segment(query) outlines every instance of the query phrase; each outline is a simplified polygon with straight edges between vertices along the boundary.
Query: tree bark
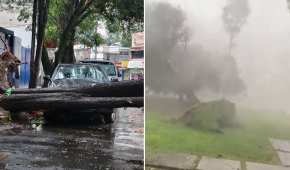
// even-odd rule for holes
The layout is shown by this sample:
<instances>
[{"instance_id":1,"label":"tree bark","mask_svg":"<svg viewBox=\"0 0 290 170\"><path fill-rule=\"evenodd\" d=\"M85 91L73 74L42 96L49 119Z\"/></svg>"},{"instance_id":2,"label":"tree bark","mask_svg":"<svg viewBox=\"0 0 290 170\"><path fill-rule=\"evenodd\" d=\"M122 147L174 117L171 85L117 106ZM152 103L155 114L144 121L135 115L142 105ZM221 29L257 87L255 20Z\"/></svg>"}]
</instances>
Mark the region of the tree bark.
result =
<instances>
[{"instance_id":1,"label":"tree bark","mask_svg":"<svg viewBox=\"0 0 290 170\"><path fill-rule=\"evenodd\" d=\"M69 28L67 28L66 31L64 31L60 39L59 46L59 47L55 54L55 62L54 67L55 69L57 65L61 63L73 63L76 61L74 53L74 45L75 29Z\"/></svg>"},{"instance_id":2,"label":"tree bark","mask_svg":"<svg viewBox=\"0 0 290 170\"><path fill-rule=\"evenodd\" d=\"M49 59L47 48L44 45L43 47L41 60L43 68L43 69L45 76L49 76L50 77L52 75L53 71L53 61ZM44 82L42 86L44 89L44 87L48 87L49 80L45 78L44 77Z\"/></svg>"},{"instance_id":3,"label":"tree bark","mask_svg":"<svg viewBox=\"0 0 290 170\"><path fill-rule=\"evenodd\" d=\"M144 81L120 81L122 82L117 82L105 83L97 84L91 87L75 88L52 88L30 89L17 89L13 91L11 96L8 97L12 97L19 94L25 94L29 95L45 93L78 93L96 97L131 97L144 96Z\"/></svg>"},{"instance_id":4,"label":"tree bark","mask_svg":"<svg viewBox=\"0 0 290 170\"><path fill-rule=\"evenodd\" d=\"M55 54L55 59L54 70L58 64L63 63L74 63L76 60L74 53L74 44L75 38L76 28L81 22L83 20L91 13L87 11L94 1L92 0L67 0L65 3L65 10L62 16L60 16L60 22L61 20L60 27L60 36L59 47Z\"/></svg>"},{"instance_id":5,"label":"tree bark","mask_svg":"<svg viewBox=\"0 0 290 170\"><path fill-rule=\"evenodd\" d=\"M111 108L124 107L143 107L143 102L144 90L143 81L124 81L120 82L105 83L99 84L92 87L78 88L72 88L68 89L60 88L25 89L17 89L9 96L0 98L0 106L8 110L13 111L31 111L35 110L60 109L65 109L69 110L76 109L87 109L101 107Z\"/></svg>"},{"instance_id":6,"label":"tree bark","mask_svg":"<svg viewBox=\"0 0 290 170\"><path fill-rule=\"evenodd\" d=\"M234 35L231 34L229 38L229 44L228 55L231 56L232 55L233 43Z\"/></svg>"},{"instance_id":7,"label":"tree bark","mask_svg":"<svg viewBox=\"0 0 290 170\"><path fill-rule=\"evenodd\" d=\"M47 48L43 46L42 55L41 59L44 73L46 75L52 75L53 67L53 63L49 58Z\"/></svg>"},{"instance_id":8,"label":"tree bark","mask_svg":"<svg viewBox=\"0 0 290 170\"><path fill-rule=\"evenodd\" d=\"M13 112L22 111L53 110L59 110L63 109L74 110L105 108L109 108L132 107L143 107L144 104L143 97L76 97L68 96L63 98L53 97L32 99L13 101L8 98L2 99L0 102L1 107L5 109Z\"/></svg>"},{"instance_id":9,"label":"tree bark","mask_svg":"<svg viewBox=\"0 0 290 170\"><path fill-rule=\"evenodd\" d=\"M45 29L47 21L48 10L49 0L39 0L38 5L38 9L37 30L37 42L36 53L33 65L34 65L33 68L31 76L31 79L29 87L32 88L36 88L37 86L37 77L39 73L40 66L40 62L42 54L43 47L44 41Z\"/></svg>"},{"instance_id":10,"label":"tree bark","mask_svg":"<svg viewBox=\"0 0 290 170\"><path fill-rule=\"evenodd\" d=\"M34 0L33 4L33 8L32 23L32 32L31 45L31 49L30 66L30 75L31 75L35 74L33 73L34 71L34 62L35 46L35 41L36 31L36 27L37 11L38 13L37 7L38 5L37 4L38 0ZM32 82L35 81L32 76L30 76L29 84L29 88L33 88L30 86L34 83Z\"/></svg>"},{"instance_id":11,"label":"tree bark","mask_svg":"<svg viewBox=\"0 0 290 170\"><path fill-rule=\"evenodd\" d=\"M76 61L75 58L73 46L74 46L74 42L76 26L74 23L75 23L77 18L75 14L78 8L78 0L66 0L65 3L65 10L61 16L60 17L60 24L59 22L60 28L60 37L58 50L55 53L55 57L54 70L58 64L63 63L73 63Z\"/></svg>"}]
</instances>

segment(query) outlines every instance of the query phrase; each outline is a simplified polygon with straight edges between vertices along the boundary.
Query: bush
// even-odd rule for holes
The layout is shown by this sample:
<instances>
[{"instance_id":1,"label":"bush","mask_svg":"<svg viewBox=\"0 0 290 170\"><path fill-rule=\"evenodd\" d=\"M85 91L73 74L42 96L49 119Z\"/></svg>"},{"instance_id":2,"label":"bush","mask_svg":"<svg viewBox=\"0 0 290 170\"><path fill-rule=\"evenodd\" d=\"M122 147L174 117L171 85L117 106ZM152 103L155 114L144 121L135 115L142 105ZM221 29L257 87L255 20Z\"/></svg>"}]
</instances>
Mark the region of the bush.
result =
<instances>
[{"instance_id":1,"label":"bush","mask_svg":"<svg viewBox=\"0 0 290 170\"><path fill-rule=\"evenodd\" d=\"M219 100L208 102L198 104L200 105L195 106L185 113L181 120L184 123L188 126L208 130L219 130L219 131L223 128L230 127L235 125L235 117L236 113L235 104L227 100L222 99L224 100Z\"/></svg>"}]
</instances>

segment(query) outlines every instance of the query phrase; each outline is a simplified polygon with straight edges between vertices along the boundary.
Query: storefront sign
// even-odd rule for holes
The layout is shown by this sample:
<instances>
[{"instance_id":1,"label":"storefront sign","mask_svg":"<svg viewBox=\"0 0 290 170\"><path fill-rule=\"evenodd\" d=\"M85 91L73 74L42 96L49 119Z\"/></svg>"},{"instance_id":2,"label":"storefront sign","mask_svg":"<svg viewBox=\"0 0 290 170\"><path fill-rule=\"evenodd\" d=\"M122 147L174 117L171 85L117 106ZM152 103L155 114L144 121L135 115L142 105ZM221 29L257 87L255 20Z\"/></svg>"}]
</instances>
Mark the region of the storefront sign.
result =
<instances>
[{"instance_id":1,"label":"storefront sign","mask_svg":"<svg viewBox=\"0 0 290 170\"><path fill-rule=\"evenodd\" d=\"M144 60L130 60L128 63L128 68L144 68Z\"/></svg>"}]
</instances>

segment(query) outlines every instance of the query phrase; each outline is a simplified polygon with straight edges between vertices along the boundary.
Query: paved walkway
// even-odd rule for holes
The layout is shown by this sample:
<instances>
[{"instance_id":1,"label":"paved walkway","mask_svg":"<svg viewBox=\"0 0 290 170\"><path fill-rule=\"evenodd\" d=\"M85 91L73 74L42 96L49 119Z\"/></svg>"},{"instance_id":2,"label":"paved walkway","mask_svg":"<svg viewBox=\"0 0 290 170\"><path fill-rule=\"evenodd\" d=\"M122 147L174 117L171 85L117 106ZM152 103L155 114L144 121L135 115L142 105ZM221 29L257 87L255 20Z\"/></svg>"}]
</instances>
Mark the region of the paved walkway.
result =
<instances>
[{"instance_id":1,"label":"paved walkway","mask_svg":"<svg viewBox=\"0 0 290 170\"><path fill-rule=\"evenodd\" d=\"M271 142L273 147L277 153L278 156L280 160L282 165L288 167L290 167L290 141L277 139L270 139Z\"/></svg>"},{"instance_id":2,"label":"paved walkway","mask_svg":"<svg viewBox=\"0 0 290 170\"><path fill-rule=\"evenodd\" d=\"M219 159L207 157L200 157L188 154L157 154L149 158L151 159L146 158L146 170L163 170L167 169L184 170L290 170L290 141L277 139L269 139L280 160L281 165L272 165L250 162L246 162L242 167L242 162L237 160L233 160Z\"/></svg>"},{"instance_id":3,"label":"paved walkway","mask_svg":"<svg viewBox=\"0 0 290 170\"><path fill-rule=\"evenodd\" d=\"M275 165L271 165L259 163L250 162L246 162L244 166L242 168L242 164L241 161L233 160L219 159L207 157L199 157L187 154L159 154L148 160L146 160L146 170L165 170L169 169L176 170L290 170L290 167L287 167Z\"/></svg>"}]
</instances>

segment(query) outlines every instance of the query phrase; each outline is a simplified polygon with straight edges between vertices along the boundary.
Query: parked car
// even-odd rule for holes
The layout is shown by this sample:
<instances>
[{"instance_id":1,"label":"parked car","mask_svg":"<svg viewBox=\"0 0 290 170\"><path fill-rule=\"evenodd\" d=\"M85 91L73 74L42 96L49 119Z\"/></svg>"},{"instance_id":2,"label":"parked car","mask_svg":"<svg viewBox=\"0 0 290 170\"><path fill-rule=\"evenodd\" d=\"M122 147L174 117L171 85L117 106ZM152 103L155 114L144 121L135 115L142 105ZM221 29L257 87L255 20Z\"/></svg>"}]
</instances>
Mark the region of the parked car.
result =
<instances>
[{"instance_id":1,"label":"parked car","mask_svg":"<svg viewBox=\"0 0 290 170\"><path fill-rule=\"evenodd\" d=\"M50 78L46 77L48 84L48 88L58 87L62 88L81 87L91 86L100 83L110 82L110 81L107 75L104 71L99 65L95 64L89 64L82 63L78 64L59 64L56 68L54 72ZM66 110L50 110L45 113L45 117L49 122L49 120L58 121L56 120L52 120L56 117L61 120L64 119L68 121L74 118L74 116L77 120L81 120L78 118L92 119L93 122L96 119L102 119L106 123L112 123L116 120L116 115L113 108L96 108L95 109L79 110L72 111L68 109ZM60 116L56 116L57 113Z\"/></svg>"},{"instance_id":2,"label":"parked car","mask_svg":"<svg viewBox=\"0 0 290 170\"><path fill-rule=\"evenodd\" d=\"M49 87L82 87L94 85L94 84L99 83L109 82L109 78L102 68L99 65L95 64L61 64L56 67L56 68L49 81L48 86Z\"/></svg>"},{"instance_id":3,"label":"parked car","mask_svg":"<svg viewBox=\"0 0 290 170\"><path fill-rule=\"evenodd\" d=\"M89 59L87 60L81 60L80 63L90 63L99 65L106 73L108 76L110 81L119 81L120 73L119 73L117 68L113 62L106 60L93 60Z\"/></svg>"}]
</instances>

